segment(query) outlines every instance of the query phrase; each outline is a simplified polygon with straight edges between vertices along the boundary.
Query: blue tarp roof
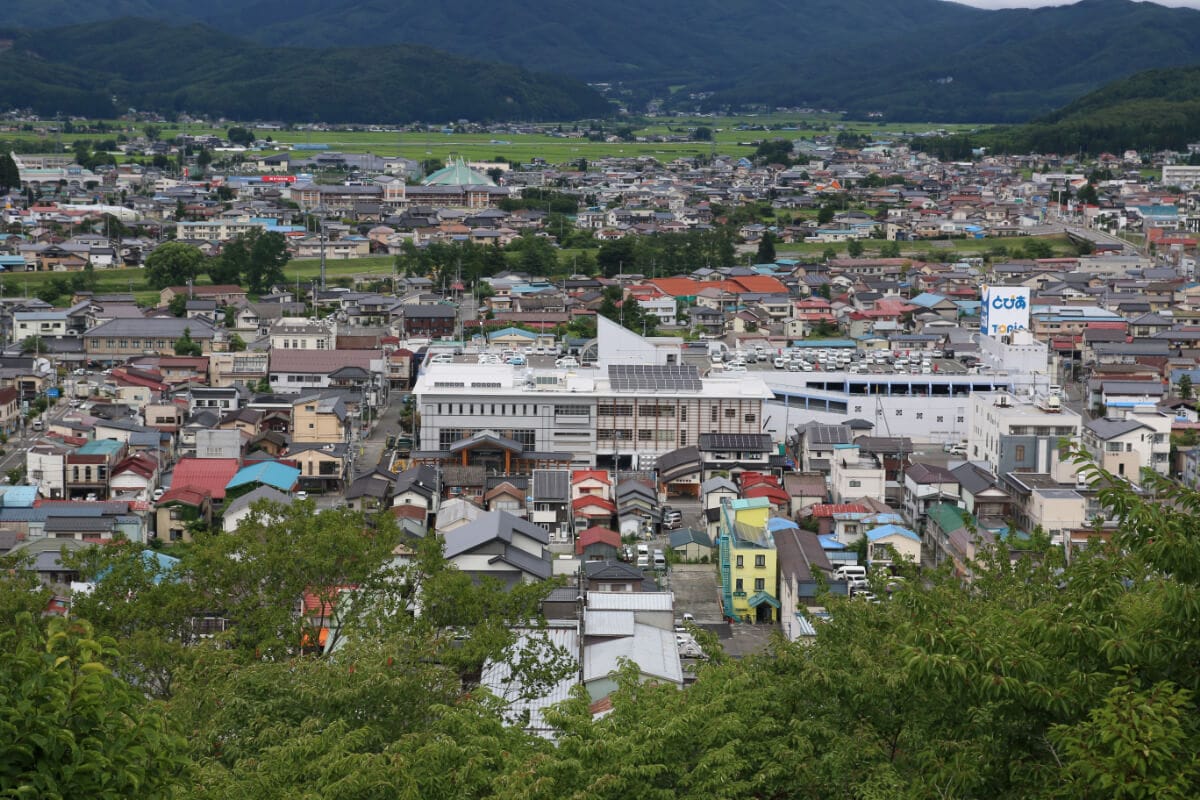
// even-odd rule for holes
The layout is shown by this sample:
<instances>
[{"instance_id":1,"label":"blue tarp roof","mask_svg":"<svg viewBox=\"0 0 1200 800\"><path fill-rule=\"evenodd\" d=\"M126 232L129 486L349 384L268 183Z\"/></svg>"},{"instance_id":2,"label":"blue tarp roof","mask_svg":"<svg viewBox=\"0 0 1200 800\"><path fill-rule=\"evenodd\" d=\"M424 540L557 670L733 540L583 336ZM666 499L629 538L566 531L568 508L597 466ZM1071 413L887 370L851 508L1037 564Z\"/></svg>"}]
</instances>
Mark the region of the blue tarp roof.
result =
<instances>
[{"instance_id":1,"label":"blue tarp roof","mask_svg":"<svg viewBox=\"0 0 1200 800\"><path fill-rule=\"evenodd\" d=\"M226 490L254 483L259 483L273 487L285 492L290 492L295 485L301 473L299 469L274 462L267 461L242 468L237 472L226 486Z\"/></svg>"}]
</instances>

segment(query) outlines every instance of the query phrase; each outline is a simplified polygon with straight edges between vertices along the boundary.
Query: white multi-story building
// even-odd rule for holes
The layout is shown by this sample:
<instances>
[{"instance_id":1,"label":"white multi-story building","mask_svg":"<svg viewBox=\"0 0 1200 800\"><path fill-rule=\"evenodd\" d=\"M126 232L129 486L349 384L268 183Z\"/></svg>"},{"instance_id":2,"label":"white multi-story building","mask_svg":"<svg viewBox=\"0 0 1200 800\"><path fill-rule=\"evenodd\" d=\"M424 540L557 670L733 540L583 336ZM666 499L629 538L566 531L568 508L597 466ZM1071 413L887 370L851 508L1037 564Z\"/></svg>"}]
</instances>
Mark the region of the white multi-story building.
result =
<instances>
[{"instance_id":1,"label":"white multi-story building","mask_svg":"<svg viewBox=\"0 0 1200 800\"><path fill-rule=\"evenodd\" d=\"M679 364L678 350L603 323L600 329L599 358L596 367L537 369L499 365L456 363L426 365L414 388L421 424L420 441L413 458L449 461L468 439L484 437L493 444L465 457L501 471L513 471L514 443L523 454L515 456L527 462L568 463L574 467L652 468L657 456L680 447L697 445L701 433L762 433L764 428L764 401L771 396L763 380L752 372L702 379L695 367Z\"/></svg>"},{"instance_id":2,"label":"white multi-story building","mask_svg":"<svg viewBox=\"0 0 1200 800\"><path fill-rule=\"evenodd\" d=\"M917 375L900 373L851 373L843 371L787 372L776 370L762 374L774 396L766 411L771 423L767 429L782 440L784 433L806 423L840 424L848 418L861 418L873 422L875 435L908 437L917 442L956 443L968 438L968 415L972 394L1004 391L1027 397L1048 395L1051 371L1046 346L1024 331L1003 340L978 334L977 338L985 371L975 374L941 372Z\"/></svg>"},{"instance_id":3,"label":"white multi-story building","mask_svg":"<svg viewBox=\"0 0 1200 800\"><path fill-rule=\"evenodd\" d=\"M1018 471L1047 474L1064 483L1074 483L1076 470L1074 462L1062 460L1064 441L1078 446L1082 427L1082 418L1078 413L1064 406L1058 398L1047 396L1031 401L1005 391L975 393L970 399L967 457L972 461L985 463L996 476Z\"/></svg>"}]
</instances>

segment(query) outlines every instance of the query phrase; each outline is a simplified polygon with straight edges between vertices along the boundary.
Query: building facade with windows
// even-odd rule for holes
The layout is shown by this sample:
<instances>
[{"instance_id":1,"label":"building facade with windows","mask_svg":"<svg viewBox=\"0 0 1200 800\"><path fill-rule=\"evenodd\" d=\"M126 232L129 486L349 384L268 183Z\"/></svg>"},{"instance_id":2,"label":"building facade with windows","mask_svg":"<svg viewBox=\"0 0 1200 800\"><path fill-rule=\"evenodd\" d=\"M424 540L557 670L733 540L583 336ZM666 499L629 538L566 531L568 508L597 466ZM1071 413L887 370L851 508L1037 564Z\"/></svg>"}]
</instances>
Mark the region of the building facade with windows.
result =
<instances>
[{"instance_id":1,"label":"building facade with windows","mask_svg":"<svg viewBox=\"0 0 1200 800\"><path fill-rule=\"evenodd\" d=\"M623 380L622 370L580 369L528 370L510 365L430 364L413 387L422 421L419 448L413 458L445 461L456 443L487 432L520 445L525 451L568 454L567 462L574 467L652 468L656 456L683 446L696 445L702 433L760 433L763 425L763 404L769 393L761 379L750 375L701 379L691 367L645 372L645 379Z\"/></svg>"}]
</instances>

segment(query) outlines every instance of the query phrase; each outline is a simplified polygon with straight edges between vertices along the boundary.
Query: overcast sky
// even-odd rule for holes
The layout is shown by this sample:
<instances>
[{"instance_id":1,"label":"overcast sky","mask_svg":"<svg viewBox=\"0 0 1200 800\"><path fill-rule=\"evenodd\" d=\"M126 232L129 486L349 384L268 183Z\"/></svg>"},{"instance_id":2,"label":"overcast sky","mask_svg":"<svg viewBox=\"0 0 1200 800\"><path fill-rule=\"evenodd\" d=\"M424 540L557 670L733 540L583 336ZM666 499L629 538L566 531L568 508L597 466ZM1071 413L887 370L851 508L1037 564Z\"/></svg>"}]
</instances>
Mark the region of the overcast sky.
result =
<instances>
[{"instance_id":1,"label":"overcast sky","mask_svg":"<svg viewBox=\"0 0 1200 800\"><path fill-rule=\"evenodd\" d=\"M1014 8L1023 7L1027 8L1054 5L1064 5L1069 4L1069 0L955 0L964 4L984 8ZM1200 0L1154 0L1157 4L1167 6L1179 6L1195 8L1200 8Z\"/></svg>"}]
</instances>

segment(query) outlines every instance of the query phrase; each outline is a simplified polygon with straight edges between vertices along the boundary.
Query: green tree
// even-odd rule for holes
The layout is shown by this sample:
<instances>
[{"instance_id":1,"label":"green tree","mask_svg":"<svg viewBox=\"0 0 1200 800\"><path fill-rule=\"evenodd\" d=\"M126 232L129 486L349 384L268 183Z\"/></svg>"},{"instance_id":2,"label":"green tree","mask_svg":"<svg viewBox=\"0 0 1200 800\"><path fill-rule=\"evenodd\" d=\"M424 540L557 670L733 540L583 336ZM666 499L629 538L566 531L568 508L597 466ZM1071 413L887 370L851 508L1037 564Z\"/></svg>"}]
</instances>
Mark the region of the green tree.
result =
<instances>
[{"instance_id":1,"label":"green tree","mask_svg":"<svg viewBox=\"0 0 1200 800\"><path fill-rule=\"evenodd\" d=\"M756 258L757 263L762 264L769 264L774 263L776 259L775 238L773 233L769 231L765 231L762 236L757 247Z\"/></svg>"},{"instance_id":2,"label":"green tree","mask_svg":"<svg viewBox=\"0 0 1200 800\"><path fill-rule=\"evenodd\" d=\"M245 285L251 293L261 294L275 284L283 282L285 278L283 269L290 259L285 238L279 232L262 232L256 230L248 236L249 251L249 262L247 270L244 274Z\"/></svg>"},{"instance_id":3,"label":"green tree","mask_svg":"<svg viewBox=\"0 0 1200 800\"><path fill-rule=\"evenodd\" d=\"M254 141L254 135L252 131L244 127L236 126L229 128L227 132L227 139L232 144L246 146L252 145Z\"/></svg>"},{"instance_id":4,"label":"green tree","mask_svg":"<svg viewBox=\"0 0 1200 800\"><path fill-rule=\"evenodd\" d=\"M174 295L168 305L168 308L171 314L178 318L183 318L186 314L186 307L188 300L187 295Z\"/></svg>"},{"instance_id":5,"label":"green tree","mask_svg":"<svg viewBox=\"0 0 1200 800\"><path fill-rule=\"evenodd\" d=\"M243 338L237 333L232 333L229 339L229 348L230 352L241 352L246 349L247 345Z\"/></svg>"},{"instance_id":6,"label":"green tree","mask_svg":"<svg viewBox=\"0 0 1200 800\"><path fill-rule=\"evenodd\" d=\"M153 289L161 289L170 286L186 285L190 281L194 281L204 267L205 257L199 249L189 244L178 242L166 242L155 248L146 259L145 268L146 281Z\"/></svg>"},{"instance_id":7,"label":"green tree","mask_svg":"<svg viewBox=\"0 0 1200 800\"><path fill-rule=\"evenodd\" d=\"M38 335L29 336L22 340L21 345L21 349L22 353L46 353L46 342Z\"/></svg>"},{"instance_id":8,"label":"green tree","mask_svg":"<svg viewBox=\"0 0 1200 800\"><path fill-rule=\"evenodd\" d=\"M895 258L900 257L901 252L899 242L895 241L885 241L880 248L880 256L884 258Z\"/></svg>"},{"instance_id":9,"label":"green tree","mask_svg":"<svg viewBox=\"0 0 1200 800\"><path fill-rule=\"evenodd\" d=\"M174 351L176 355L183 356L198 356L202 355L202 346L191 338L190 328L185 328L182 337L174 342Z\"/></svg>"},{"instance_id":10,"label":"green tree","mask_svg":"<svg viewBox=\"0 0 1200 800\"><path fill-rule=\"evenodd\" d=\"M147 701L141 693L112 674L111 667L118 655L110 638L96 636L87 621L52 617L44 631L31 613L20 613L14 624L0 631L0 731L0 796L65 800L82 797L111 798L174 798L186 773L183 738L172 732L160 709Z\"/></svg>"},{"instance_id":11,"label":"green tree","mask_svg":"<svg viewBox=\"0 0 1200 800\"><path fill-rule=\"evenodd\" d=\"M9 152L0 152L0 189L5 193L13 189L19 189L21 185L19 171L14 160Z\"/></svg>"},{"instance_id":12,"label":"green tree","mask_svg":"<svg viewBox=\"0 0 1200 800\"><path fill-rule=\"evenodd\" d=\"M710 127L704 126L697 126L693 132L692 138L697 141L703 141L707 142L713 140L713 131Z\"/></svg>"},{"instance_id":13,"label":"green tree","mask_svg":"<svg viewBox=\"0 0 1200 800\"><path fill-rule=\"evenodd\" d=\"M851 239L847 245L847 252L850 257L855 258L859 257L863 254L864 248L862 242L858 239Z\"/></svg>"},{"instance_id":14,"label":"green tree","mask_svg":"<svg viewBox=\"0 0 1200 800\"><path fill-rule=\"evenodd\" d=\"M823 204L818 210L817 221L819 225L825 225L833 221L835 213L833 208L827 204Z\"/></svg>"}]
</instances>

